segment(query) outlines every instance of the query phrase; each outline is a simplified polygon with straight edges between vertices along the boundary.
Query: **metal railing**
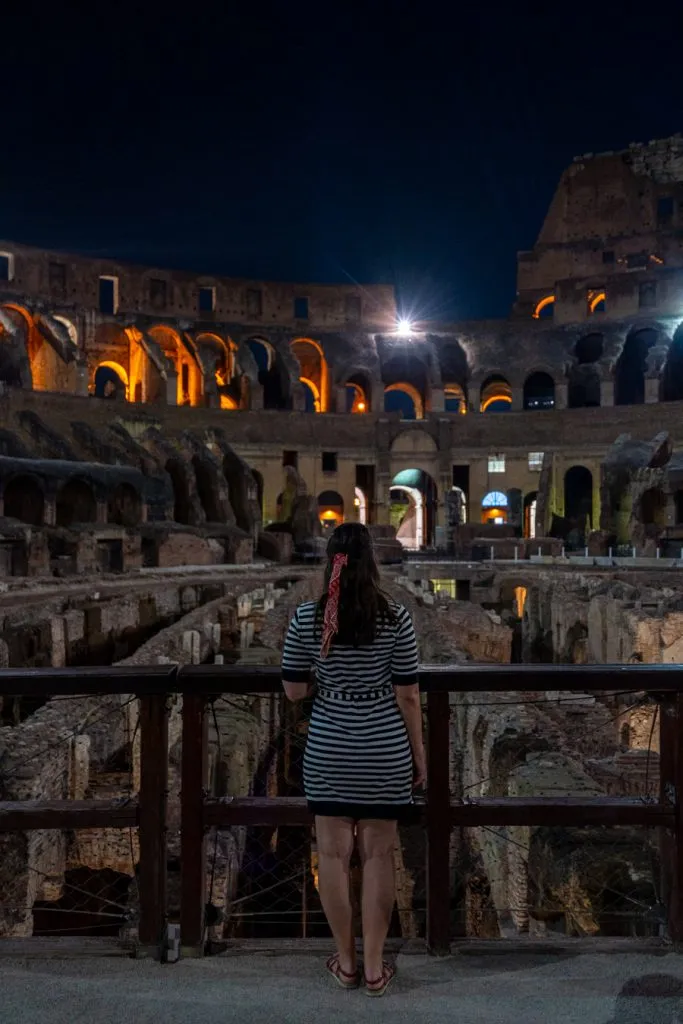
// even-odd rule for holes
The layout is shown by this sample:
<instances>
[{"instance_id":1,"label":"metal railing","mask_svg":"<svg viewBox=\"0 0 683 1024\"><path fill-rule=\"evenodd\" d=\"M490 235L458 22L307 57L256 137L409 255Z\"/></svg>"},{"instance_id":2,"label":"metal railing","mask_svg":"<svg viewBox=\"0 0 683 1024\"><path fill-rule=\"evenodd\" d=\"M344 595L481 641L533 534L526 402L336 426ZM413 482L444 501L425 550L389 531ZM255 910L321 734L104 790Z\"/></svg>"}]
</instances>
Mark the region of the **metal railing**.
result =
<instances>
[{"instance_id":1,"label":"metal railing","mask_svg":"<svg viewBox=\"0 0 683 1024\"><path fill-rule=\"evenodd\" d=\"M417 802L416 818L426 829L426 942L432 952L443 955L450 947L451 860L450 843L453 829L466 827L531 826L641 826L660 829L662 896L666 919L666 936L675 944L683 942L683 760L683 675L676 665L551 666L422 666L419 681L425 694L428 750L428 787L426 799ZM0 671L0 697L135 695L139 701L140 781L138 796L125 800L0 800L0 833L40 830L120 829L138 827L139 944L162 953L168 938L167 846L169 770L169 719L174 695L182 695L180 942L183 950L193 955L203 951L206 937L207 889L207 830L240 826L307 826L313 823L303 797L210 797L207 788L209 706L220 695L266 695L281 692L278 668L162 665L150 667L113 667L74 669L8 670ZM450 789L450 693L533 693L557 691L647 693L657 702L660 715L659 798L596 796L576 797L489 797L453 799Z\"/></svg>"}]
</instances>

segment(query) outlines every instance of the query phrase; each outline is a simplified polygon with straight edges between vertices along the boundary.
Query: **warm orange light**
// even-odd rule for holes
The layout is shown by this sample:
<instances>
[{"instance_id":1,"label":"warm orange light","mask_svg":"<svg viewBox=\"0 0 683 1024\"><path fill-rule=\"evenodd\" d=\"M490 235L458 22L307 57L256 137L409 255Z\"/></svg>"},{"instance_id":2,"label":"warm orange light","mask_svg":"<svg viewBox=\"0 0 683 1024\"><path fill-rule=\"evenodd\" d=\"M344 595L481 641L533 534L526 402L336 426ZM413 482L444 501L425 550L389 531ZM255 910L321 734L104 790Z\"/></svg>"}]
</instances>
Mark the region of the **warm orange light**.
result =
<instances>
[{"instance_id":1,"label":"warm orange light","mask_svg":"<svg viewBox=\"0 0 683 1024\"><path fill-rule=\"evenodd\" d=\"M503 394L495 394L487 397L481 404L481 412L485 412L488 407L493 403L497 401L504 401L511 405L511 396L508 394L501 393Z\"/></svg>"},{"instance_id":2,"label":"warm orange light","mask_svg":"<svg viewBox=\"0 0 683 1024\"><path fill-rule=\"evenodd\" d=\"M104 361L97 366L95 374L99 368L105 367L111 369L118 375L125 387L126 399L130 401L130 395L129 378L125 369L120 364L113 361Z\"/></svg>"},{"instance_id":3,"label":"warm orange light","mask_svg":"<svg viewBox=\"0 0 683 1024\"><path fill-rule=\"evenodd\" d=\"M541 299L537 304L532 315L533 315L533 318L539 319L541 311L551 304L555 303L555 294L550 294Z\"/></svg>"},{"instance_id":4,"label":"warm orange light","mask_svg":"<svg viewBox=\"0 0 683 1024\"><path fill-rule=\"evenodd\" d=\"M313 396L315 413L319 413L321 410L320 393L316 384L308 378L300 377L300 382L309 388Z\"/></svg>"},{"instance_id":5,"label":"warm orange light","mask_svg":"<svg viewBox=\"0 0 683 1024\"><path fill-rule=\"evenodd\" d=\"M395 391L400 391L406 394L412 399L415 409L415 413L416 419L424 419L424 406L422 396L415 386L406 382L398 382L385 387L385 394Z\"/></svg>"},{"instance_id":6,"label":"warm orange light","mask_svg":"<svg viewBox=\"0 0 683 1024\"><path fill-rule=\"evenodd\" d=\"M515 602L517 617L521 619L523 617L528 588L521 586L515 588L514 593Z\"/></svg>"},{"instance_id":7,"label":"warm orange light","mask_svg":"<svg viewBox=\"0 0 683 1024\"><path fill-rule=\"evenodd\" d=\"M238 407L235 401L229 396L221 393L220 398L220 407L223 409L236 410Z\"/></svg>"},{"instance_id":8,"label":"warm orange light","mask_svg":"<svg viewBox=\"0 0 683 1024\"><path fill-rule=\"evenodd\" d=\"M597 307L600 303L606 301L606 295L605 291L598 291L596 292L590 291L588 297L588 303L591 314L595 313Z\"/></svg>"},{"instance_id":9,"label":"warm orange light","mask_svg":"<svg viewBox=\"0 0 683 1024\"><path fill-rule=\"evenodd\" d=\"M360 401L357 405L357 410L360 412L364 412L366 408L365 402L364 401Z\"/></svg>"},{"instance_id":10,"label":"warm orange light","mask_svg":"<svg viewBox=\"0 0 683 1024\"><path fill-rule=\"evenodd\" d=\"M445 398L449 397L458 399L460 404L458 410L459 414L466 414L467 410L467 405L463 389L459 384L446 384L444 387L444 394Z\"/></svg>"}]
</instances>

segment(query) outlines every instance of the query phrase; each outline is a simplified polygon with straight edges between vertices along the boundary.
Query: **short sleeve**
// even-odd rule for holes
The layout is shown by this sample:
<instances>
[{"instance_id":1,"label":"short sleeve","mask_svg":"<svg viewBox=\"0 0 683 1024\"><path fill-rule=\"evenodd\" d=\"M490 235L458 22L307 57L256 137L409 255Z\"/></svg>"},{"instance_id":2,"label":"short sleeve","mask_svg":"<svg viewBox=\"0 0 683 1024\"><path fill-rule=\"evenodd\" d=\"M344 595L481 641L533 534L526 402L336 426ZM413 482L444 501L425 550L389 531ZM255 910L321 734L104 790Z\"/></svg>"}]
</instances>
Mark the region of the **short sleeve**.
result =
<instances>
[{"instance_id":1,"label":"short sleeve","mask_svg":"<svg viewBox=\"0 0 683 1024\"><path fill-rule=\"evenodd\" d=\"M281 673L283 681L292 682L308 682L312 666L312 658L301 636L298 611L291 620L284 643L281 664Z\"/></svg>"},{"instance_id":2,"label":"short sleeve","mask_svg":"<svg viewBox=\"0 0 683 1024\"><path fill-rule=\"evenodd\" d=\"M416 635L410 614L402 605L398 611L397 622L397 635L391 663L392 685L412 685L418 682L418 673L419 661Z\"/></svg>"}]
</instances>

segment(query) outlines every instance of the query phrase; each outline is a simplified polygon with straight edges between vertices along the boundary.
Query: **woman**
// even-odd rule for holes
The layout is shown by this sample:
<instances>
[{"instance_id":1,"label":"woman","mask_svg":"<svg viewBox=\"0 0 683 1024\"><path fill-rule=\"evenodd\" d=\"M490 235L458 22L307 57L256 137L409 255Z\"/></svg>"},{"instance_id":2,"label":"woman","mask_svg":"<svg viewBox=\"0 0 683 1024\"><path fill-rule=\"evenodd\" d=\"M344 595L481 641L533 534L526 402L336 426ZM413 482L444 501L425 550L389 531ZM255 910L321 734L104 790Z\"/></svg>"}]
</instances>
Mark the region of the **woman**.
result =
<instances>
[{"instance_id":1,"label":"woman","mask_svg":"<svg viewBox=\"0 0 683 1024\"><path fill-rule=\"evenodd\" d=\"M310 693L310 670L315 669L317 686L304 759L304 790L315 821L319 866L319 893L338 951L327 961L327 969L343 988L355 988L360 982L353 931L349 879L350 860L356 841L362 865L362 914L364 975L367 995L383 996L395 970L382 959L395 897L393 854L398 822L412 802L412 789L425 782L425 757L417 673L418 661L416 638L409 613L382 595L369 531L361 524L349 523L336 528L328 544L323 597L299 606L290 624L283 649L282 675L285 692L290 700L299 701Z\"/></svg>"}]
</instances>

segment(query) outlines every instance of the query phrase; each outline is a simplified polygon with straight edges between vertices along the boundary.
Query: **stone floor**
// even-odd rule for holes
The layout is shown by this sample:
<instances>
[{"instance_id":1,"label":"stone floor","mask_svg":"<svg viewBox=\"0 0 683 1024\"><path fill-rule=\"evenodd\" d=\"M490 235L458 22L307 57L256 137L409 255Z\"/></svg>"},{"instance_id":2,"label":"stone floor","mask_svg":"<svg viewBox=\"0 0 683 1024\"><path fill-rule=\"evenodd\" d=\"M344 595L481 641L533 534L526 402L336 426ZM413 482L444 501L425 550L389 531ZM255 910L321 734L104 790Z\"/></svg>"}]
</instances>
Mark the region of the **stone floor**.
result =
<instances>
[{"instance_id":1,"label":"stone floor","mask_svg":"<svg viewBox=\"0 0 683 1024\"><path fill-rule=\"evenodd\" d=\"M3 1024L33 1024L44 1020L54 1024L135 1022L139 1024L221 1024L237 1020L254 1024L292 1024L302 1022L380 1021L473 1024L678 1024L683 1024L683 956L675 954L568 954L504 953L497 955L457 955L440 960L422 955L398 955L398 977L383 1000L370 1000L361 992L342 992L323 971L320 957L309 954L232 954L162 966L152 961L109 958L52 959L0 957L0 1019Z\"/></svg>"}]
</instances>

